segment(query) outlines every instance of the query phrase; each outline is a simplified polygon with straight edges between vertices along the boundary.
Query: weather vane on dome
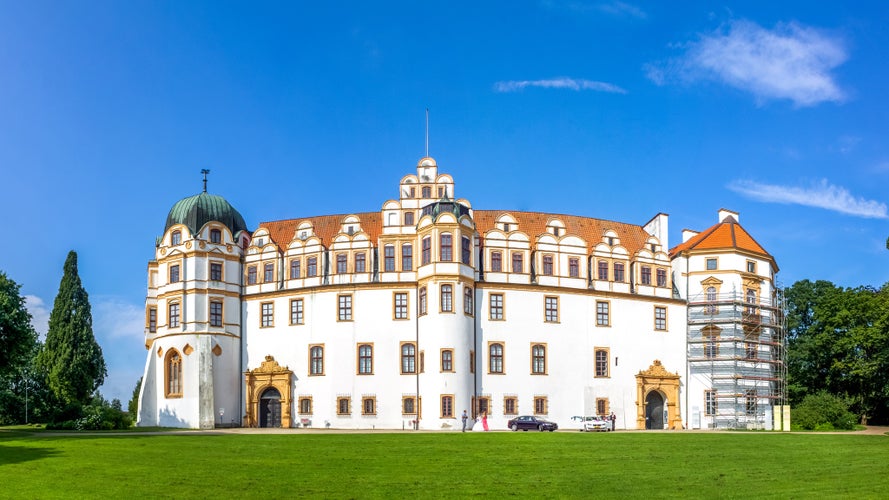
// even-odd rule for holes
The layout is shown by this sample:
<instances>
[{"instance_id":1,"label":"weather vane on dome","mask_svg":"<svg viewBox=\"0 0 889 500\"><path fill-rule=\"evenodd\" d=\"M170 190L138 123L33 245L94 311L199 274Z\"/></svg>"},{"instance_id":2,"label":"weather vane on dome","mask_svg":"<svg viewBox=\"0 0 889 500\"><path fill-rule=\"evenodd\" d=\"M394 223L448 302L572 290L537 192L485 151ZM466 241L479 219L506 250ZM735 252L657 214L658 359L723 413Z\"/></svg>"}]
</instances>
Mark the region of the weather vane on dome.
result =
<instances>
[{"instance_id":1,"label":"weather vane on dome","mask_svg":"<svg viewBox=\"0 0 889 500\"><path fill-rule=\"evenodd\" d=\"M206 193L207 191L207 176L210 172L210 170L208 169L202 169L201 172L203 175L203 192Z\"/></svg>"}]
</instances>

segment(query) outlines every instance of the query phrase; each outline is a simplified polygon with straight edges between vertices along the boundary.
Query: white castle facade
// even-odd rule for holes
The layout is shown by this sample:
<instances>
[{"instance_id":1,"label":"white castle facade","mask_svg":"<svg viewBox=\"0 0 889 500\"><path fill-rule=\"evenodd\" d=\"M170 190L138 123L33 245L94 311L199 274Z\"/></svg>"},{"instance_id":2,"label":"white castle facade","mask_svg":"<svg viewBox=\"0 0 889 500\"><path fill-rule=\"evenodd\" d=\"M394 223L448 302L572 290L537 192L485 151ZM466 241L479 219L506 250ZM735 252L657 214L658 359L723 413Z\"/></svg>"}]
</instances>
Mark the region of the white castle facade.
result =
<instances>
[{"instance_id":1,"label":"white castle facade","mask_svg":"<svg viewBox=\"0 0 889 500\"><path fill-rule=\"evenodd\" d=\"M262 223L250 233L240 214L220 197L203 192L175 204L148 268L145 337L147 356L139 402L138 425L201 428L218 426L461 429L461 413L486 414L491 428L505 430L507 421L518 415L537 415L567 427L572 415L615 415L617 429L712 428L732 427L779 428L784 375L782 314L775 284L776 262L738 223L738 213L722 210L715 225L699 233L684 231L682 244L668 247L668 216L660 213L643 225L537 212L475 210L467 199L456 199L455 181L426 156L399 184L398 199L386 201L379 212L318 216Z\"/></svg>"}]
</instances>

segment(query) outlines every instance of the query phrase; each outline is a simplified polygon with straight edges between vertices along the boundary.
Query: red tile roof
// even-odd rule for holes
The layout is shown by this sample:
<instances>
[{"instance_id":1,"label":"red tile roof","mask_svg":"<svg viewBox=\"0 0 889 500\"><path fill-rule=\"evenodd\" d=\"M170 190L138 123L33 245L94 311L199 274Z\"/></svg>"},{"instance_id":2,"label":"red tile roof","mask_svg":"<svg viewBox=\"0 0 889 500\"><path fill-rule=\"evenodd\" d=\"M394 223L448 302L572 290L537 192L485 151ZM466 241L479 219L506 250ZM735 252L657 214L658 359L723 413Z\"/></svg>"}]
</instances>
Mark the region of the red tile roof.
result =
<instances>
[{"instance_id":1,"label":"red tile roof","mask_svg":"<svg viewBox=\"0 0 889 500\"><path fill-rule=\"evenodd\" d=\"M617 234L621 244L632 256L641 249L650 236L641 226L630 224L578 216L532 212L493 210L473 210L473 216L479 235L495 228L495 221L503 214L508 214L516 220L519 230L527 234L533 247L538 236L547 231L547 223L555 218L564 222L567 235L577 236L586 241L589 253L599 243L607 230L612 230ZM293 238L300 224L307 221L314 226L314 234L320 238L324 246L329 247L335 235L340 232L342 221L348 214L318 216L260 223L258 227L267 229L272 240L283 250ZM361 228L375 245L382 230L382 218L379 212L354 213L360 220Z\"/></svg>"},{"instance_id":2,"label":"red tile roof","mask_svg":"<svg viewBox=\"0 0 889 500\"><path fill-rule=\"evenodd\" d=\"M738 223L732 218L727 218L726 220L715 225L696 235L671 249L670 254L673 257L684 251L703 250L737 249L759 254L772 260L771 255Z\"/></svg>"}]
</instances>

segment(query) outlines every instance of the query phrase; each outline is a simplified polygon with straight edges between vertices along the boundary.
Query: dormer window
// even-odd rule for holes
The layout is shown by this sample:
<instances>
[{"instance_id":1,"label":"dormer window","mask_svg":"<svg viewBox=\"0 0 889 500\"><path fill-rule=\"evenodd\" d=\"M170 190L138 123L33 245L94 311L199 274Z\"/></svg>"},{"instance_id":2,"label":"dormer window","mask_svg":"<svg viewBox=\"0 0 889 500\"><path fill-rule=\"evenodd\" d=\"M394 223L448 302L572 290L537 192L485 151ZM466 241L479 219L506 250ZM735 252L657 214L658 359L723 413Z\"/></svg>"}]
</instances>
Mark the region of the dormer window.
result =
<instances>
[{"instance_id":1,"label":"dormer window","mask_svg":"<svg viewBox=\"0 0 889 500\"><path fill-rule=\"evenodd\" d=\"M404 224L407 226L412 226L415 224L414 221L414 213L412 212L406 212L404 215Z\"/></svg>"},{"instance_id":2,"label":"dormer window","mask_svg":"<svg viewBox=\"0 0 889 500\"><path fill-rule=\"evenodd\" d=\"M171 244L173 245L177 245L181 244L181 231L177 230L172 232L171 237Z\"/></svg>"},{"instance_id":3,"label":"dormer window","mask_svg":"<svg viewBox=\"0 0 889 500\"><path fill-rule=\"evenodd\" d=\"M256 241L256 246L262 247L263 245L264 247L264 238L258 238Z\"/></svg>"},{"instance_id":4,"label":"dormer window","mask_svg":"<svg viewBox=\"0 0 889 500\"><path fill-rule=\"evenodd\" d=\"M415 198L416 196L416 191L414 187L411 187L410 190L410 198Z\"/></svg>"},{"instance_id":5,"label":"dormer window","mask_svg":"<svg viewBox=\"0 0 889 500\"><path fill-rule=\"evenodd\" d=\"M211 229L210 232L210 242L213 243L220 243L221 241L221 231L218 229Z\"/></svg>"},{"instance_id":6,"label":"dormer window","mask_svg":"<svg viewBox=\"0 0 889 500\"><path fill-rule=\"evenodd\" d=\"M349 235L353 235L354 233L354 227L352 226L348 226L347 229L347 234Z\"/></svg>"},{"instance_id":7,"label":"dormer window","mask_svg":"<svg viewBox=\"0 0 889 500\"><path fill-rule=\"evenodd\" d=\"M615 238L613 237L606 237L606 240L609 246L614 246L615 242Z\"/></svg>"},{"instance_id":8,"label":"dormer window","mask_svg":"<svg viewBox=\"0 0 889 500\"><path fill-rule=\"evenodd\" d=\"M439 187L438 190L438 198L442 198L444 195L444 189L443 187Z\"/></svg>"},{"instance_id":9,"label":"dormer window","mask_svg":"<svg viewBox=\"0 0 889 500\"><path fill-rule=\"evenodd\" d=\"M652 243L648 246L650 246L650 250L654 253L657 252L657 245L653 243Z\"/></svg>"},{"instance_id":10,"label":"dormer window","mask_svg":"<svg viewBox=\"0 0 889 500\"><path fill-rule=\"evenodd\" d=\"M305 231L301 231L300 234L299 238L302 240L306 240L307 238L307 232Z\"/></svg>"},{"instance_id":11,"label":"dormer window","mask_svg":"<svg viewBox=\"0 0 889 500\"><path fill-rule=\"evenodd\" d=\"M427 186L423 187L422 188L422 198L431 198L431 187Z\"/></svg>"},{"instance_id":12,"label":"dormer window","mask_svg":"<svg viewBox=\"0 0 889 500\"><path fill-rule=\"evenodd\" d=\"M558 237L560 234L560 228L556 227L554 227L553 230L553 234Z\"/></svg>"},{"instance_id":13,"label":"dormer window","mask_svg":"<svg viewBox=\"0 0 889 500\"><path fill-rule=\"evenodd\" d=\"M508 233L509 232L511 231L511 225L508 223L503 223L503 231Z\"/></svg>"}]
</instances>

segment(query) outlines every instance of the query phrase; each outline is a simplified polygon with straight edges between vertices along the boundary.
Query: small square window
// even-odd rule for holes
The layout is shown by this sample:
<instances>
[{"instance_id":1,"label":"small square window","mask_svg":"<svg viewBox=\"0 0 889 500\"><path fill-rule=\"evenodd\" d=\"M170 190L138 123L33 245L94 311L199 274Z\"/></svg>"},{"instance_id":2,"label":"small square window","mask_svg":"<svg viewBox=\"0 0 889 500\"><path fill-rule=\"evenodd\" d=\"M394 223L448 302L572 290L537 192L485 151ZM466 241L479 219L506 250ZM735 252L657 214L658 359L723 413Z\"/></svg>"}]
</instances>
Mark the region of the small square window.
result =
<instances>
[{"instance_id":1,"label":"small square window","mask_svg":"<svg viewBox=\"0 0 889 500\"><path fill-rule=\"evenodd\" d=\"M706 269L709 270L716 270L717 268L717 259L715 258L707 258L706 261Z\"/></svg>"},{"instance_id":2,"label":"small square window","mask_svg":"<svg viewBox=\"0 0 889 500\"><path fill-rule=\"evenodd\" d=\"M750 273L755 273L757 272L756 267L756 262L754 261L747 261L747 272Z\"/></svg>"}]
</instances>

